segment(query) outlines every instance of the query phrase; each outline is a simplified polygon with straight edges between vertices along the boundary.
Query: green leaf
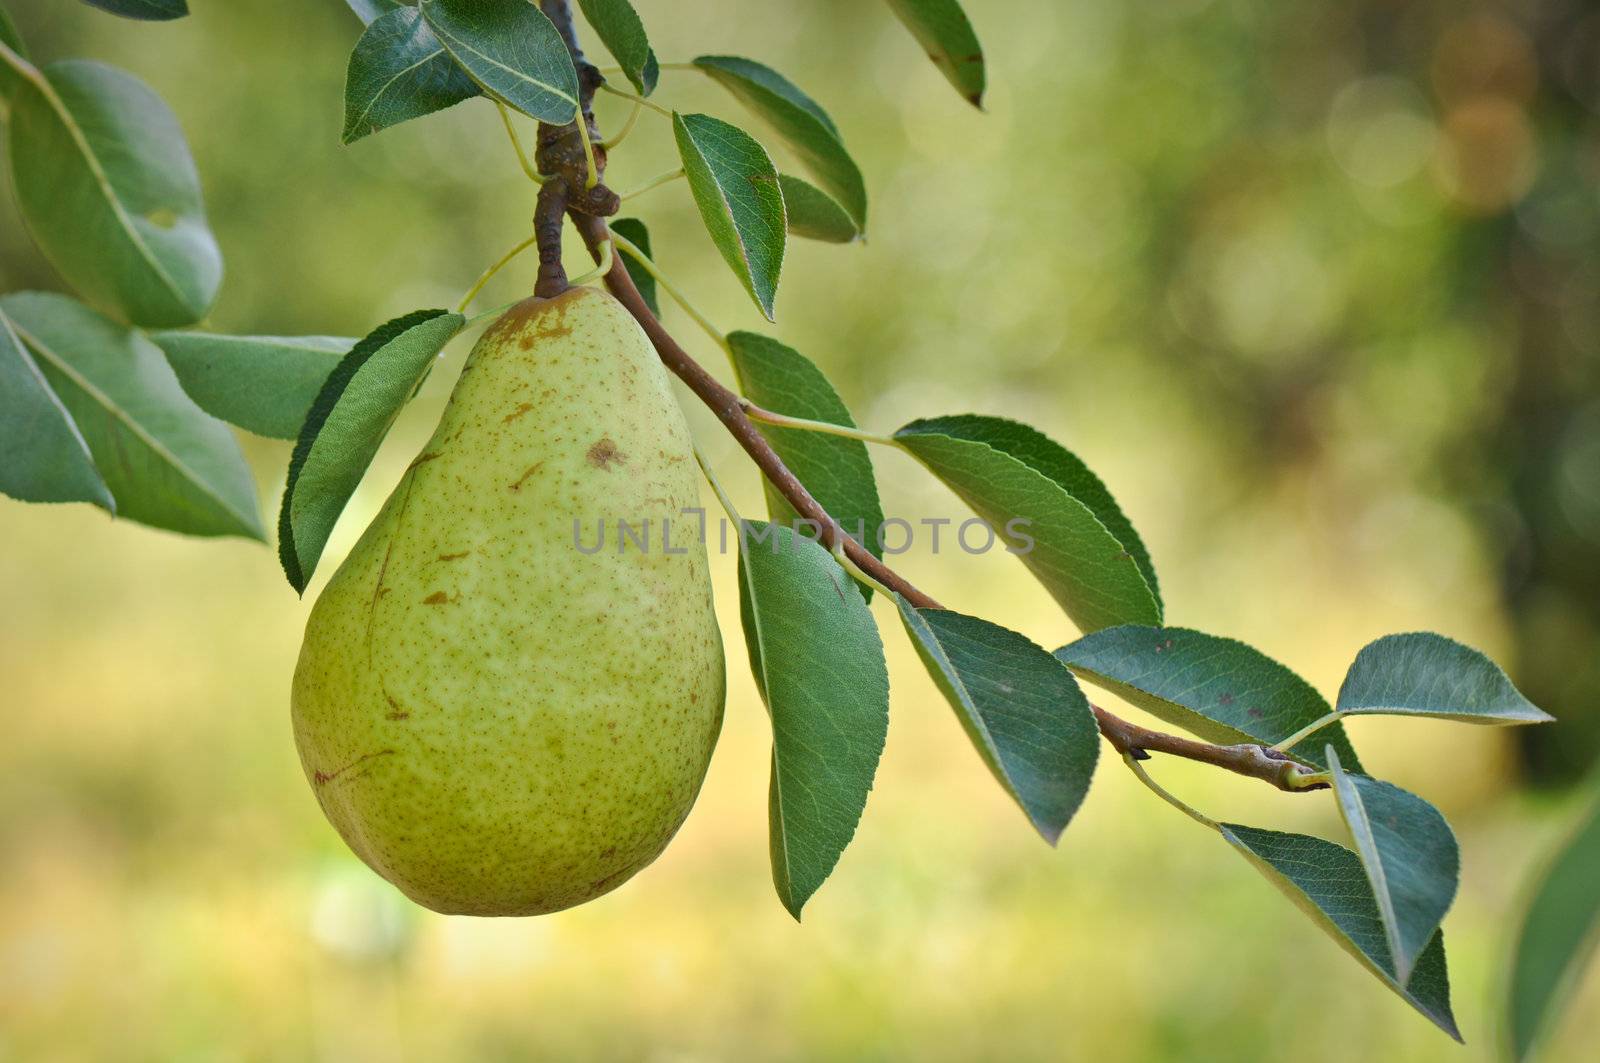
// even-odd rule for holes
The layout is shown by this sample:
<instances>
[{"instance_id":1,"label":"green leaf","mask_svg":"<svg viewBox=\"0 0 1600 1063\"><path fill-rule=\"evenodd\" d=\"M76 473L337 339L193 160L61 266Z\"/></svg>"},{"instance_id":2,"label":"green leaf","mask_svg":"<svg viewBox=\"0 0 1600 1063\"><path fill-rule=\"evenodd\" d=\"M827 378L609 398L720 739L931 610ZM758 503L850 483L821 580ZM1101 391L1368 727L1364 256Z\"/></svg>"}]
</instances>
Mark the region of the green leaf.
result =
<instances>
[{"instance_id":1,"label":"green leaf","mask_svg":"<svg viewBox=\"0 0 1600 1063\"><path fill-rule=\"evenodd\" d=\"M399 0L345 0L348 7L360 18L364 25L369 25L383 15L410 5Z\"/></svg>"},{"instance_id":2,"label":"green leaf","mask_svg":"<svg viewBox=\"0 0 1600 1063\"><path fill-rule=\"evenodd\" d=\"M878 536L883 516L872 465L864 442L821 433L766 425L757 425L777 453L828 513L875 556L882 557ZM850 412L818 368L804 356L776 340L750 332L736 331L726 336L741 392L757 405L784 415L854 426ZM769 482L765 491L771 520L791 526L799 515ZM871 589L859 587L868 601Z\"/></svg>"},{"instance_id":3,"label":"green leaf","mask_svg":"<svg viewBox=\"0 0 1600 1063\"><path fill-rule=\"evenodd\" d=\"M660 318L655 277L629 255L621 254L622 260L628 273L652 314ZM611 219L609 225L610 229L638 247L647 258L654 258L648 229L643 221L635 218Z\"/></svg>"},{"instance_id":4,"label":"green leaf","mask_svg":"<svg viewBox=\"0 0 1600 1063\"><path fill-rule=\"evenodd\" d=\"M1138 534L1102 481L1074 454L1031 426L1004 418L976 415L957 415L915 422L901 431L941 434L987 446L1008 455L1053 481L1090 510L1098 521L1123 545L1137 566L1157 604L1161 605L1158 580L1149 554Z\"/></svg>"},{"instance_id":5,"label":"green leaf","mask_svg":"<svg viewBox=\"0 0 1600 1063\"><path fill-rule=\"evenodd\" d=\"M1436 931L1406 983L1397 980L1377 908L1359 858L1346 848L1319 838L1231 824L1220 824L1221 835L1353 957L1448 1035L1462 1041L1450 1007L1448 976L1442 931Z\"/></svg>"},{"instance_id":6,"label":"green leaf","mask_svg":"<svg viewBox=\"0 0 1600 1063\"><path fill-rule=\"evenodd\" d=\"M301 428L291 460L279 518L279 554L288 580L297 592L303 593L337 520L397 416L442 348L465 326L462 315L441 310L421 310L390 321L363 338L343 358L323 384Z\"/></svg>"},{"instance_id":7,"label":"green leaf","mask_svg":"<svg viewBox=\"0 0 1600 1063\"><path fill-rule=\"evenodd\" d=\"M177 19L188 14L188 10L186 0L84 0L90 5L111 13L132 19L157 21Z\"/></svg>"},{"instance_id":8,"label":"green leaf","mask_svg":"<svg viewBox=\"0 0 1600 1063\"><path fill-rule=\"evenodd\" d=\"M775 887L785 908L798 920L804 904L828 876L857 828L885 741L888 719L888 680L881 641L866 603L848 588L849 578L822 546L776 524L748 520L742 524L739 569L742 623L756 683L771 716L774 736L769 802L771 854Z\"/></svg>"},{"instance_id":9,"label":"green leaf","mask_svg":"<svg viewBox=\"0 0 1600 1063\"><path fill-rule=\"evenodd\" d=\"M1325 746L1325 753L1342 817L1350 831L1377 905L1400 983L1406 982L1419 956L1435 934L1456 893L1460 871L1459 849L1454 835L1442 814L1426 801L1388 783L1344 771L1334 747Z\"/></svg>"},{"instance_id":10,"label":"green leaf","mask_svg":"<svg viewBox=\"0 0 1600 1063\"><path fill-rule=\"evenodd\" d=\"M1158 624L1163 610L1144 547L1100 481L1072 455L1029 427L999 418L966 415L911 422L895 433L895 440L970 505L1021 558L1083 632L1126 623Z\"/></svg>"},{"instance_id":11,"label":"green leaf","mask_svg":"<svg viewBox=\"0 0 1600 1063\"><path fill-rule=\"evenodd\" d=\"M290 337L221 335L186 331L153 332L150 338L164 351L185 391L205 411L247 430L271 438L295 439L324 382L356 341L348 338L321 336Z\"/></svg>"},{"instance_id":12,"label":"green leaf","mask_svg":"<svg viewBox=\"0 0 1600 1063\"><path fill-rule=\"evenodd\" d=\"M18 205L37 244L64 278L92 302L121 314L135 324L159 327L187 325L201 318L214 300L223 273L220 252L206 222L196 170L175 116L150 88L127 73L94 62L68 61L33 70L15 86L10 121L9 150Z\"/></svg>"},{"instance_id":13,"label":"green leaf","mask_svg":"<svg viewBox=\"0 0 1600 1063\"><path fill-rule=\"evenodd\" d=\"M440 111L479 94L477 86L446 51L417 9L404 6L381 16L367 27L350 55L345 92L345 123L341 141L347 145L365 136L407 120Z\"/></svg>"},{"instance_id":14,"label":"green leaf","mask_svg":"<svg viewBox=\"0 0 1600 1063\"><path fill-rule=\"evenodd\" d=\"M978 618L944 610L914 607L896 595L903 623L924 663L992 773L1022 809L1045 840L1054 845L1087 794L1099 751L1099 734L1094 715L1071 673L1047 652L1026 637Z\"/></svg>"},{"instance_id":15,"label":"green leaf","mask_svg":"<svg viewBox=\"0 0 1600 1063\"><path fill-rule=\"evenodd\" d=\"M431 28L456 61L489 94L532 117L556 125L572 121L577 112L578 82L571 58L556 28L537 6L525 0L421 0L421 12Z\"/></svg>"},{"instance_id":16,"label":"green leaf","mask_svg":"<svg viewBox=\"0 0 1600 1063\"><path fill-rule=\"evenodd\" d=\"M115 501L95 466L87 444L68 410L53 391L5 312L0 308L0 452L6 456L0 464L0 493L28 502L90 502L115 513Z\"/></svg>"},{"instance_id":17,"label":"green leaf","mask_svg":"<svg viewBox=\"0 0 1600 1063\"><path fill-rule=\"evenodd\" d=\"M659 74L659 66L642 22L629 0L579 0L583 13L605 46L639 94L647 97L654 90Z\"/></svg>"},{"instance_id":18,"label":"green leaf","mask_svg":"<svg viewBox=\"0 0 1600 1063\"><path fill-rule=\"evenodd\" d=\"M1159 718L1217 744L1255 743L1271 746L1331 712L1326 701L1314 688L1290 669L1242 642L1183 628L1128 625L1094 632L1056 651L1056 656L1079 676ZM1316 740L1294 747L1293 756L1325 769L1324 744L1332 743L1344 765L1359 771L1359 761L1341 725L1334 723L1316 733Z\"/></svg>"},{"instance_id":19,"label":"green leaf","mask_svg":"<svg viewBox=\"0 0 1600 1063\"><path fill-rule=\"evenodd\" d=\"M17 59L27 61L29 53L6 9L0 5L0 41ZM9 100L14 89L22 76L0 52L0 100ZM0 108L0 117L4 116L4 108Z\"/></svg>"},{"instance_id":20,"label":"green leaf","mask_svg":"<svg viewBox=\"0 0 1600 1063\"><path fill-rule=\"evenodd\" d=\"M773 319L773 306L785 249L785 209L775 167L762 146L740 129L704 114L675 114L673 119L676 142L696 204L715 245L769 321Z\"/></svg>"},{"instance_id":21,"label":"green leaf","mask_svg":"<svg viewBox=\"0 0 1600 1063\"><path fill-rule=\"evenodd\" d=\"M835 124L819 105L776 71L752 60L728 56L703 56L692 61L760 117L792 150L824 190L845 209L859 231L866 227L867 195L861 172L845 148Z\"/></svg>"},{"instance_id":22,"label":"green leaf","mask_svg":"<svg viewBox=\"0 0 1600 1063\"><path fill-rule=\"evenodd\" d=\"M98 471L113 496L119 516L169 530L199 535L238 535L264 539L253 479L230 429L201 410L188 398L159 350L141 334L108 319L68 297L49 293L17 293L0 297L0 307L82 435Z\"/></svg>"},{"instance_id":23,"label":"green leaf","mask_svg":"<svg viewBox=\"0 0 1600 1063\"><path fill-rule=\"evenodd\" d=\"M1508 1022L1513 1058L1520 1061L1530 1058L1537 1043L1566 1007L1600 941L1600 842L1600 800L1594 801L1576 832L1562 845L1537 885L1520 930L1511 967Z\"/></svg>"},{"instance_id":24,"label":"green leaf","mask_svg":"<svg viewBox=\"0 0 1600 1063\"><path fill-rule=\"evenodd\" d=\"M849 243L861 237L861 231L842 206L826 193L798 177L780 173L778 180L784 201L787 231L790 235L832 243Z\"/></svg>"},{"instance_id":25,"label":"green leaf","mask_svg":"<svg viewBox=\"0 0 1600 1063\"><path fill-rule=\"evenodd\" d=\"M1551 722L1553 718L1526 699L1497 665L1478 651L1440 635L1425 632L1384 636L1363 648L1351 666L1338 694L1337 710L1350 715L1369 714L1417 715L1484 724L1523 724Z\"/></svg>"},{"instance_id":26,"label":"green leaf","mask_svg":"<svg viewBox=\"0 0 1600 1063\"><path fill-rule=\"evenodd\" d=\"M976 35L958 0L888 0L889 5L956 90L973 105L981 108L986 79L984 56Z\"/></svg>"}]
</instances>

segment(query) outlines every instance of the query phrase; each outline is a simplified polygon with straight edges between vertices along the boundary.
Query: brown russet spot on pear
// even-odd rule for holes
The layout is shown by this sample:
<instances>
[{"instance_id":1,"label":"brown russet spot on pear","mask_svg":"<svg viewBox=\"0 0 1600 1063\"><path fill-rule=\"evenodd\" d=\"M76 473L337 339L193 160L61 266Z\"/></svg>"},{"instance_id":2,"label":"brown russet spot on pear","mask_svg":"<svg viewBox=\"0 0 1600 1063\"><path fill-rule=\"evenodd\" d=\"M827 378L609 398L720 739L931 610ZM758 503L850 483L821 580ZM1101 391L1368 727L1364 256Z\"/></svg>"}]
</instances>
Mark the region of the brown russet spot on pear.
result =
<instances>
[{"instance_id":1,"label":"brown russet spot on pear","mask_svg":"<svg viewBox=\"0 0 1600 1063\"><path fill-rule=\"evenodd\" d=\"M529 299L512 308L478 340L433 437L322 593L310 616L294 683L292 716L303 767L327 816L357 855L419 903L443 913L535 915L582 903L619 885L654 860L675 833L698 793L721 723L724 699L723 655L697 523L679 519L699 498L688 432L663 368L640 326L608 294L581 287L553 299ZM578 551L575 525L674 520L673 551Z\"/></svg>"}]
</instances>

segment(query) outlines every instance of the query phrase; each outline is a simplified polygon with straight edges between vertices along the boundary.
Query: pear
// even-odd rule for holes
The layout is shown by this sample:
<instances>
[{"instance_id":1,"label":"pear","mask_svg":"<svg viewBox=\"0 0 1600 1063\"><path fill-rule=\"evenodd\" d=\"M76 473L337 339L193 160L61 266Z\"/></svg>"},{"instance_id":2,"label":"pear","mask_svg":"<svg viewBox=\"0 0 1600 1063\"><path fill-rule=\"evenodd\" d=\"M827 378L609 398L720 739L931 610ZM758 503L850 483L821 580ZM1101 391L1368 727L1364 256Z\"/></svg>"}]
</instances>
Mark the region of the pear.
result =
<instances>
[{"instance_id":1,"label":"pear","mask_svg":"<svg viewBox=\"0 0 1600 1063\"><path fill-rule=\"evenodd\" d=\"M682 823L699 791L721 725L725 691L723 651L712 600L690 436L663 367L637 323L608 293L577 287L553 299L528 298L497 320L472 351L436 431L315 603L294 678L291 717L304 770L328 819L356 854L420 905L450 914L527 915L566 909L612 890L657 858Z\"/></svg>"}]
</instances>

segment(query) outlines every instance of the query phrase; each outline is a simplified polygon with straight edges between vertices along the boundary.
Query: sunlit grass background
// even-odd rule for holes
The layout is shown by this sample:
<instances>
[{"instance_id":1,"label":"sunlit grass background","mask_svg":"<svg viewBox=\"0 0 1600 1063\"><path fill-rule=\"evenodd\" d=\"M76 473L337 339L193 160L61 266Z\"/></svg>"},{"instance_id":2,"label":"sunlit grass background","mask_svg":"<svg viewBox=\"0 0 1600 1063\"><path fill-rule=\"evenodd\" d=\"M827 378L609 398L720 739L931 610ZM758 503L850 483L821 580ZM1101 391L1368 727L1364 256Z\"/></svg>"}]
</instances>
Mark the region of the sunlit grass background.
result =
<instances>
[{"instance_id":1,"label":"sunlit grass background","mask_svg":"<svg viewBox=\"0 0 1600 1063\"><path fill-rule=\"evenodd\" d=\"M322 818L300 772L288 727L289 680L309 602L430 430L468 344L460 340L406 413L328 549L329 565L301 602L261 544L180 539L77 508L0 504L0 1059L715 1059L1480 1060L1496 1057L1500 980L1527 879L1574 806L1524 794L1510 737L1438 723L1362 721L1353 734L1370 769L1437 802L1462 836L1463 890L1446 924L1462 1050L1366 975L1221 842L1143 791L1108 755L1083 811L1052 851L994 785L880 601L893 685L889 747L856 840L797 926L772 896L765 843L768 724L743 663L730 557L714 564L731 677L726 728L700 803L663 859L618 892L575 911L520 922L445 918L417 909L352 858ZM1501 557L1472 505L1447 491L1443 471L1483 444L1501 410L1518 330L1461 295L1479 269L1481 230L1503 216L1566 247L1596 238L1583 168L1556 187L1556 218L1526 206L1556 165L1519 109L1516 23L1495 13L1421 4L1399 38L1432 66L1378 70L1359 20L1389 6L1174 0L1145 4L971 2L992 68L985 115L960 103L881 4L813 1L640 2L663 60L727 51L770 61L830 107L865 170L873 199L866 245L790 247L776 331L828 371L865 425L885 431L912 417L970 410L1027 419L1077 451L1107 480L1152 547L1172 622L1248 640L1332 693L1355 650L1386 631L1439 629L1521 669L1501 601ZM453 303L481 268L526 234L533 195L481 100L339 148L343 64L360 26L338 0L204 0L179 24L131 24L64 0L8 0L40 60L85 55L126 66L162 91L188 130L229 269L212 327L243 332L360 334L399 312ZM903 569L950 606L999 620L1054 648L1074 632L1014 559L916 550ZM709 245L680 182L629 204L651 223L660 261L722 327L766 328ZM1216 817L1338 836L1333 804L1159 760L1156 775ZM899 454L877 455L890 515L962 518L958 503ZM0 208L0 289L60 286L25 239L9 199ZM611 165L623 189L676 165L667 131L649 117ZM746 513L762 507L756 477L711 418L691 408L691 423ZM1600 319L1575 274L1544 279L1571 343L1592 359ZM659 95L673 106L741 118L731 101L688 74L667 73ZM1600 988L1592 978L1549 1058L1587 1060ZM281 490L288 445L246 440L269 513ZM1494 91L1462 104L1449 79L1458 57ZM513 299L531 283L531 263L494 281L482 305ZM717 352L671 309L668 324L720 371ZM606 102L601 122L615 129L626 106Z\"/></svg>"}]
</instances>

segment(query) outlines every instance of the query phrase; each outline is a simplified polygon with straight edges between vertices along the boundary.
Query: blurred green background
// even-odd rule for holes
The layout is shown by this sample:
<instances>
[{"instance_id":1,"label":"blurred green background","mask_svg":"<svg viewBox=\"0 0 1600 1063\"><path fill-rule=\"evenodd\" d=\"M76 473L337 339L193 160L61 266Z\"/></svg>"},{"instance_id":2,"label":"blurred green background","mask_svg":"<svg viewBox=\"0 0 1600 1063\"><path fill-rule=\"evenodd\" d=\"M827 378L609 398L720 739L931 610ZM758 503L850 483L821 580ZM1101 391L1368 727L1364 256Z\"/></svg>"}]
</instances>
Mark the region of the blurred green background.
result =
<instances>
[{"instance_id":1,"label":"blurred green background","mask_svg":"<svg viewBox=\"0 0 1600 1063\"><path fill-rule=\"evenodd\" d=\"M1442 0L1285 4L1259 0L971 0L991 68L986 114L961 103L882 4L834 0L639 3L664 62L720 51L767 60L828 106L865 171L873 198L866 245L790 245L777 333L822 365L868 427L968 409L1029 420L1073 448L1105 477L1153 549L1172 622L1249 640L1331 693L1356 649L1385 632L1432 628L1488 650L1560 724L1535 737L1418 721L1361 721L1353 734L1370 769L1439 803L1463 838L1463 890L1447 923L1462 1050L1358 968L1224 845L1142 791L1110 757L1059 850L1046 849L988 776L880 601L894 687L889 748L856 840L797 926L772 897L765 839L768 724L740 655L731 559L713 565L731 668L727 726L700 803L666 856L622 890L578 910L523 922L442 918L414 908L345 852L305 786L288 731L288 685L307 609L260 544L180 539L75 507L0 506L0 1059L723 1059L1492 1060L1498 1051L1501 975L1528 878L1575 808L1560 789L1591 761L1600 724L1600 4L1541 0L1478 5ZM133 24L66 0L5 0L38 59L87 56L126 66L168 98L189 134L229 271L211 326L236 332L362 334L391 315L454 302L480 269L527 233L532 200L489 107L478 100L341 149L341 81L360 24L339 0L199 0L181 23ZM903 568L942 600L1059 646L1073 631L1013 559L916 552ZM714 252L680 182L628 205L652 224L659 261L722 327L766 328ZM1156 775L1216 816L1337 836L1332 800L1284 794L1163 759ZM341 558L432 426L468 343L460 340L400 423L328 550ZM887 513L960 517L959 503L898 455L877 456ZM0 290L61 287L24 235L9 198L0 205ZM668 132L648 114L610 168L620 189L676 165ZM745 511L761 508L756 477L714 422L694 408L690 420ZM730 99L691 74L668 72L658 95L672 106L744 120ZM1590 977L1548 1058L1587 1060L1600 980ZM288 445L246 440L269 513L281 490ZM532 260L495 279L481 305L509 300L531 285ZM668 323L714 366L717 354L672 307ZM627 105L603 101L601 123L614 130Z\"/></svg>"}]
</instances>

